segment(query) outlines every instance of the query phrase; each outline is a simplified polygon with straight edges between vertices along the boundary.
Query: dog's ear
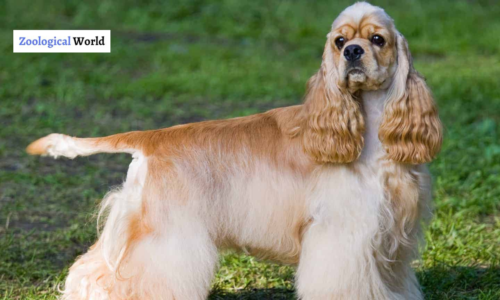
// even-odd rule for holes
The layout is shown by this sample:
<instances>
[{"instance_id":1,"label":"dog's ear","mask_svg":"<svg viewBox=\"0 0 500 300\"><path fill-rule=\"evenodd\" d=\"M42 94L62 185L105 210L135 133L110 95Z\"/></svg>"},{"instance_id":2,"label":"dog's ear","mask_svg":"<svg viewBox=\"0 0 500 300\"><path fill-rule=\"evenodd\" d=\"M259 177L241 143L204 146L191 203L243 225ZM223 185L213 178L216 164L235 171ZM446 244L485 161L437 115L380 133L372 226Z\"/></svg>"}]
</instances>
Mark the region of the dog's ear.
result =
<instances>
[{"instance_id":1,"label":"dog's ear","mask_svg":"<svg viewBox=\"0 0 500 300\"><path fill-rule=\"evenodd\" d=\"M431 161L440 150L442 139L442 128L435 103L430 90L426 84L424 78L414 70L411 56L407 42L401 34L397 33L397 61L398 65L391 85L389 89L389 97L384 109L383 119L379 129L379 137L385 148L388 158L403 163L418 164Z\"/></svg>"},{"instance_id":2,"label":"dog's ear","mask_svg":"<svg viewBox=\"0 0 500 300\"><path fill-rule=\"evenodd\" d=\"M320 69L308 82L301 123L302 140L305 151L318 163L346 163L351 162L358 158L363 148L364 121L357 101L347 92L342 92L337 85L338 79L338 72L334 64L330 41L328 41L323 56L323 61Z\"/></svg>"}]
</instances>

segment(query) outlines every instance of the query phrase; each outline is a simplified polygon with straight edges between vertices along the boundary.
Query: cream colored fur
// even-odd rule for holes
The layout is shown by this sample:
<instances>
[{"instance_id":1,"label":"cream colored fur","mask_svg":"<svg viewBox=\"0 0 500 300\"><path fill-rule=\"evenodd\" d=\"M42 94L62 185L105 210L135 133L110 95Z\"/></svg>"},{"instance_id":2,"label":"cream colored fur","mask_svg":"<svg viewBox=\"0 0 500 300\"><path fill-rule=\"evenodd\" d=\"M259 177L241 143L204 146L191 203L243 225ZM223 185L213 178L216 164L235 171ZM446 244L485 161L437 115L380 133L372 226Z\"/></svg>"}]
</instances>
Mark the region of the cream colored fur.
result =
<instances>
[{"instance_id":1,"label":"cream colored fur","mask_svg":"<svg viewBox=\"0 0 500 300\"><path fill-rule=\"evenodd\" d=\"M333 165L318 167L310 178L293 178L263 164L242 171L240 166L228 162L224 174L219 174L225 182L221 190L211 190L213 172L201 153L192 153L198 160L181 160L174 164L180 180L190 181L189 202L184 205L177 205L178 199L169 199L177 193L165 191L158 210L165 214L160 217L165 229L141 242L133 251L120 274L125 280L112 277L122 258L128 214L138 210L145 193L144 185L147 175L147 159L139 153L131 164L124 187L108 195L103 201L103 209L110 209L97 247L83 256L71 269L66 284L63 299L126 299L139 292L137 299L189 300L206 298L217 263L216 248L235 247L259 256L298 264L297 277L297 292L304 300L329 299L423 299L415 277L409 266L399 270L398 276L402 276L407 288L400 292L393 291L380 272L390 272L380 265L390 264L384 249L384 234L390 235L391 209L388 204L390 200L384 197L383 173L390 162L383 159L384 151L376 135L387 91L376 91L363 93L367 122L366 143L360 159L351 166ZM421 178L421 205L428 210L430 182L426 168L416 168L414 172ZM294 240L293 223L303 219L310 220L301 242ZM105 270L111 279L103 277L101 285L92 277L102 272L95 269ZM106 290L107 285L114 287L110 297ZM409 238L415 243L418 235ZM242 152L240 159L248 159ZM387 232L380 232L383 227Z\"/></svg>"},{"instance_id":2,"label":"cream colored fur","mask_svg":"<svg viewBox=\"0 0 500 300\"><path fill-rule=\"evenodd\" d=\"M357 96L366 128L362 136L364 143L360 156L350 163L314 162L300 150L287 150L272 156L242 142L234 153L227 150L231 141L221 140L206 134L207 146L192 146L189 139L179 139L179 147L170 149L155 140L139 150L143 136L153 139L158 135L139 135L132 133L109 138L93 139L79 139L61 135L51 135L32 144L28 149L32 154L72 157L100 152L126 152L134 154L123 187L109 193L103 200L100 212L101 233L98 242L72 266L63 289L62 300L106 300L129 299L174 300L202 300L207 298L218 261L218 249L237 249L264 259L297 265L296 286L299 299L306 300L418 300L424 299L410 264L417 256L417 247L421 234L420 222L428 215L431 197L431 180L425 165L400 163L389 158L379 138L379 130L388 101L404 95L403 78L409 74L409 63L398 57L403 70L395 65L388 66L389 78L376 90L359 92ZM358 3L345 10L342 15L358 21L366 15L382 11L366 3ZM332 50L328 50L325 57L333 65ZM280 155L288 155L287 160L279 160ZM294 162L293 168L281 161Z\"/></svg>"}]
</instances>

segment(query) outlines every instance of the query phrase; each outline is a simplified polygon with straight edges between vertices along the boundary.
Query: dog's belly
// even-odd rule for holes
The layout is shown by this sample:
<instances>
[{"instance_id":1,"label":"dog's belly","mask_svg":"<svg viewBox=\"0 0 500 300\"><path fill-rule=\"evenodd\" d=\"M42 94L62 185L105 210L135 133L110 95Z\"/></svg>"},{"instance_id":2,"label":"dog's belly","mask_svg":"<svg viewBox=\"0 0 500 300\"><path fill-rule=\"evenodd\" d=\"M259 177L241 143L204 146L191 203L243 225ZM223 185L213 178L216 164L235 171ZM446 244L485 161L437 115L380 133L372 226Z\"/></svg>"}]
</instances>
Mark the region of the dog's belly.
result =
<instances>
[{"instance_id":1,"label":"dog's belly","mask_svg":"<svg viewBox=\"0 0 500 300\"><path fill-rule=\"evenodd\" d=\"M243 176L232 176L228 179L227 190L217 201L221 201L214 206L211 215L215 219L207 221L214 226L217 237L217 242L220 248L233 248L263 259L278 261L284 263L297 263L300 253L301 236L308 223L305 201L305 181L293 174L276 170L262 164L255 171Z\"/></svg>"}]
</instances>

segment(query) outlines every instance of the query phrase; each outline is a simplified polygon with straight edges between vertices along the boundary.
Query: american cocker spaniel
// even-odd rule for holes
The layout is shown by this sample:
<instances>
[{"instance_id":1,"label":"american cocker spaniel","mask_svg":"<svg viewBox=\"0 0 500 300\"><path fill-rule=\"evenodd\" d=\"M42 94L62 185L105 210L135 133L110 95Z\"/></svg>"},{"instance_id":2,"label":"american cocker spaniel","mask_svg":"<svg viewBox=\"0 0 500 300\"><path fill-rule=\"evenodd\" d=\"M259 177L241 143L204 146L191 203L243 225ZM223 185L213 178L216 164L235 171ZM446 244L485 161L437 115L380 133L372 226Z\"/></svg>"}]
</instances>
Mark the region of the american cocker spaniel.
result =
<instances>
[{"instance_id":1,"label":"american cocker spaniel","mask_svg":"<svg viewBox=\"0 0 500 300\"><path fill-rule=\"evenodd\" d=\"M65 283L62 299L148 299L187 300L206 299L218 261L218 249L230 248L242 250L260 258L297 265L296 286L299 299L308 300L423 299L422 294L410 263L416 256L422 218L428 213L431 196L431 180L425 164L433 159L440 149L442 137L441 125L431 93L424 80L414 69L406 40L395 28L392 19L380 8L361 1L345 9L334 22L328 34L320 69L308 82L304 104L277 109L246 117L181 125L158 130L125 133L99 138L78 138L60 134L51 134L32 143L27 149L29 154L71 158L99 153L129 152L133 157L123 186L105 195L99 214L102 228L98 241L73 264Z\"/></svg>"}]
</instances>

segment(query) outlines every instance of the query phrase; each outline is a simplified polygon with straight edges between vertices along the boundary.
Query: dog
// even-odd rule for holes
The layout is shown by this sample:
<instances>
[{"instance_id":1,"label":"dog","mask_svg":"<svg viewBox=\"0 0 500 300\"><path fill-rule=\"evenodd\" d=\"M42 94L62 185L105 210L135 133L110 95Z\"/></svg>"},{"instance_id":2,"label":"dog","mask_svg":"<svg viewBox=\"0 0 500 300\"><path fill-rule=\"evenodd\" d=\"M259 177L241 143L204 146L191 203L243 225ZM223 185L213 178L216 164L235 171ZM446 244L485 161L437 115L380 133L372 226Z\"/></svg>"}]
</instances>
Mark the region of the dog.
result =
<instances>
[{"instance_id":1,"label":"dog","mask_svg":"<svg viewBox=\"0 0 500 300\"><path fill-rule=\"evenodd\" d=\"M262 259L297 265L296 286L299 299L309 300L424 299L410 262L417 257L423 219L430 214L431 180L425 164L436 156L441 147L442 128L431 92L423 79L414 69L407 41L396 29L393 20L380 8L361 2L348 7L336 18L327 37L320 70L308 81L304 104L277 109L246 117L181 125L159 130L129 132L100 138L78 138L60 134L51 134L30 144L26 151L31 154L73 158L98 153L129 153L133 157L123 186L105 195L99 212L102 228L98 241L70 267L61 299L146 299L189 300L206 299L218 264L218 250L228 248L240 250Z\"/></svg>"}]
</instances>

